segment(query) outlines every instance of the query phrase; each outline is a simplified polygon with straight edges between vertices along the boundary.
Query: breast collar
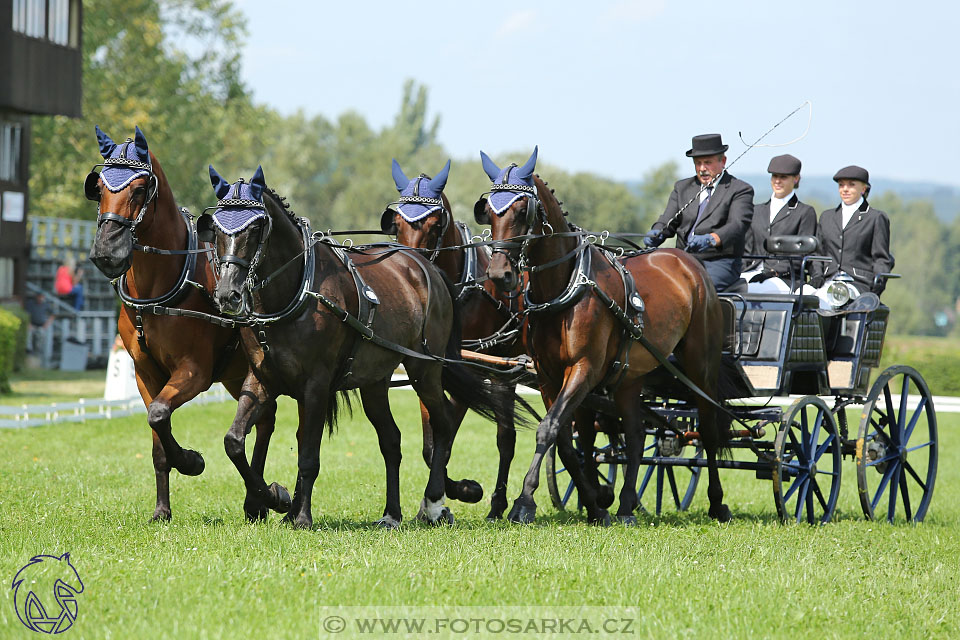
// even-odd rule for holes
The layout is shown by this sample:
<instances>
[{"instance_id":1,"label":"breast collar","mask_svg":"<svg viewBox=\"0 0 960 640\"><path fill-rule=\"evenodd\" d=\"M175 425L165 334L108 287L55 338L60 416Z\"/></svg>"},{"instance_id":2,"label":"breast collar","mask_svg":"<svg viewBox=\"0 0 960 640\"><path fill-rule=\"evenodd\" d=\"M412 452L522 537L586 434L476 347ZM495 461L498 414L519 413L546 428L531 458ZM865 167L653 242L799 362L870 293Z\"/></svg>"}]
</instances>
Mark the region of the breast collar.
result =
<instances>
[{"instance_id":1,"label":"breast collar","mask_svg":"<svg viewBox=\"0 0 960 640\"><path fill-rule=\"evenodd\" d=\"M581 237L578 244L574 267L565 290L558 296L552 300L541 303L533 302L530 298L530 288L532 279L528 279L524 289L524 309L526 313L535 314L550 312L559 312L578 302L585 292L587 287L591 283L590 274L592 263L592 252L590 243L585 237Z\"/></svg>"}]
</instances>

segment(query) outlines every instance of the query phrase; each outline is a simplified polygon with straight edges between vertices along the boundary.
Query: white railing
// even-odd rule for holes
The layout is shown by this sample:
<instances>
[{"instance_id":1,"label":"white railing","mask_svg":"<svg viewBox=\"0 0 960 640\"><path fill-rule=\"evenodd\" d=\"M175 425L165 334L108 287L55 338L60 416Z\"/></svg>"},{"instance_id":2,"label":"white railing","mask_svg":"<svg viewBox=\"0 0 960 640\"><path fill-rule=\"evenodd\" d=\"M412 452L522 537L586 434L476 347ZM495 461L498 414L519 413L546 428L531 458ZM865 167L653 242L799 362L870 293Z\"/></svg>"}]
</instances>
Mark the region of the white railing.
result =
<instances>
[{"instance_id":1,"label":"white railing","mask_svg":"<svg viewBox=\"0 0 960 640\"><path fill-rule=\"evenodd\" d=\"M145 413L146 409L140 397L120 400L80 399L74 402L12 406L0 406L0 428L24 428L66 422L83 422L87 420L107 419ZM190 400L185 406L210 404L234 400L222 386L218 385Z\"/></svg>"}]
</instances>

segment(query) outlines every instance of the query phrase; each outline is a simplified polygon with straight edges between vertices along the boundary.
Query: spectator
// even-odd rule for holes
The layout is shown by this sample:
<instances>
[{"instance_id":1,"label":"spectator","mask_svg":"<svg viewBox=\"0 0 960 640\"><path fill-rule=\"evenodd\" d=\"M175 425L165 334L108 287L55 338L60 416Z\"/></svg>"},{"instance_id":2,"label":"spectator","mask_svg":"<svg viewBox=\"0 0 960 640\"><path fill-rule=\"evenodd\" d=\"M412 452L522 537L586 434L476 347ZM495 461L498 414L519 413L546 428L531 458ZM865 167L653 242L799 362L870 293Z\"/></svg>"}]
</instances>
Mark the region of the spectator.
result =
<instances>
[{"instance_id":1,"label":"spectator","mask_svg":"<svg viewBox=\"0 0 960 640\"><path fill-rule=\"evenodd\" d=\"M54 286L56 294L72 305L75 310L82 310L84 305L84 300L83 287L80 283L83 276L83 270L77 268L75 259L71 256L68 256L63 264L57 269Z\"/></svg>"},{"instance_id":2,"label":"spectator","mask_svg":"<svg viewBox=\"0 0 960 640\"><path fill-rule=\"evenodd\" d=\"M40 345L34 345L34 342L39 341L42 345L42 337L53 322L54 318L51 307L44 294L38 293L35 297L27 298L24 304L25 311L28 313L30 320L27 339L27 350L31 352L36 351Z\"/></svg>"}]
</instances>

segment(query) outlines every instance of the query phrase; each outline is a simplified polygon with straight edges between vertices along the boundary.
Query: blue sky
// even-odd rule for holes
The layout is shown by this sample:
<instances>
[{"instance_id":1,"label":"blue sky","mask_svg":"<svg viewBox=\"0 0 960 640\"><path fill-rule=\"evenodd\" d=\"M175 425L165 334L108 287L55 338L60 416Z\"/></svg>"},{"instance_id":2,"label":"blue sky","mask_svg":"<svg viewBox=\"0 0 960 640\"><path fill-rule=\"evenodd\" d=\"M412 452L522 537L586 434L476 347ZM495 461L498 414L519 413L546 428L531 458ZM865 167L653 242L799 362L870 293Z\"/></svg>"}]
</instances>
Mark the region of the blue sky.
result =
<instances>
[{"instance_id":1,"label":"blue sky","mask_svg":"<svg viewBox=\"0 0 960 640\"><path fill-rule=\"evenodd\" d=\"M685 172L691 135L718 132L730 146L728 163L746 148L737 135L750 143L808 99L813 107L807 136L789 147L752 149L730 169L733 174L762 174L771 156L791 152L803 161L805 175L831 175L840 167L855 163L869 169L874 187L883 188L882 179L921 180L960 187L956 148L960 142L960 78L955 45L960 38L960 8L953 2L855 2L811 0L800 2L621 0L582 2L311 2L240 0L234 3L247 15L250 35L244 50L243 73L257 100L288 114L298 109L333 119L346 110L358 111L376 129L389 123L398 110L403 82L410 77L429 88L429 112L440 116L439 140L456 159L478 158L481 148L501 163L539 144L541 160L571 171L592 171L619 180L636 180L665 161L676 160ZM801 136L808 125L806 109L783 124L763 142L784 143Z\"/></svg>"}]
</instances>

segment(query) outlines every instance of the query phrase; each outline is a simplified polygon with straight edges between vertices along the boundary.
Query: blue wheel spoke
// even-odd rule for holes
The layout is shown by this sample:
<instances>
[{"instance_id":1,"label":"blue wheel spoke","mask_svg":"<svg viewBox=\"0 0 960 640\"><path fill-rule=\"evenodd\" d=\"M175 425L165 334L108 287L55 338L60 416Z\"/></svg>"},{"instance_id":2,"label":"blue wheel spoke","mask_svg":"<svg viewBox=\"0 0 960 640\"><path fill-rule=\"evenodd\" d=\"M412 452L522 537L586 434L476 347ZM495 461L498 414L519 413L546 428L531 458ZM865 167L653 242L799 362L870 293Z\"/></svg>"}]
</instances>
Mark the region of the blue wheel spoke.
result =
<instances>
[{"instance_id":1,"label":"blue wheel spoke","mask_svg":"<svg viewBox=\"0 0 960 640\"><path fill-rule=\"evenodd\" d=\"M642 496L646 490L650 480L655 470L655 466L647 466L644 472L644 476L641 482L640 486L638 490L638 501L640 500L640 496Z\"/></svg>"},{"instance_id":2,"label":"blue wheel spoke","mask_svg":"<svg viewBox=\"0 0 960 640\"><path fill-rule=\"evenodd\" d=\"M901 469L900 476L900 491L904 507L906 520L909 522L913 519L906 476Z\"/></svg>"},{"instance_id":3,"label":"blue wheel spoke","mask_svg":"<svg viewBox=\"0 0 960 640\"><path fill-rule=\"evenodd\" d=\"M908 453L928 447L933 446L935 442L929 441L922 444L904 450Z\"/></svg>"},{"instance_id":4,"label":"blue wheel spoke","mask_svg":"<svg viewBox=\"0 0 960 640\"><path fill-rule=\"evenodd\" d=\"M928 492L927 491L927 487L925 482L921 479L912 466L908 462L904 462L903 466L908 473L912 476L924 493Z\"/></svg>"},{"instance_id":5,"label":"blue wheel spoke","mask_svg":"<svg viewBox=\"0 0 960 640\"><path fill-rule=\"evenodd\" d=\"M813 461L814 463L818 462L825 452L830 449L836 437L833 433L830 433L822 444L818 447L814 453L814 457Z\"/></svg>"},{"instance_id":6,"label":"blue wheel spoke","mask_svg":"<svg viewBox=\"0 0 960 640\"><path fill-rule=\"evenodd\" d=\"M809 476L807 476L796 483L800 486L798 493L795 511L795 517L798 522L800 521L806 504L809 491Z\"/></svg>"},{"instance_id":7,"label":"blue wheel spoke","mask_svg":"<svg viewBox=\"0 0 960 640\"><path fill-rule=\"evenodd\" d=\"M671 492L676 506L679 510L681 504L681 500L678 494L678 490L674 472L673 467L667 469L667 477L669 481Z\"/></svg>"},{"instance_id":8,"label":"blue wheel spoke","mask_svg":"<svg viewBox=\"0 0 960 640\"><path fill-rule=\"evenodd\" d=\"M904 444L909 441L910 437L911 437L921 415L925 408L927 400L926 397L922 397L920 402L914 412L905 430L903 445Z\"/></svg>"},{"instance_id":9,"label":"blue wheel spoke","mask_svg":"<svg viewBox=\"0 0 960 640\"><path fill-rule=\"evenodd\" d=\"M664 467L658 466L657 469L656 492L655 513L659 516L662 510L663 486L663 478L665 470Z\"/></svg>"},{"instance_id":10,"label":"blue wheel spoke","mask_svg":"<svg viewBox=\"0 0 960 640\"><path fill-rule=\"evenodd\" d=\"M817 443L825 414L819 410L814 423L813 431L808 441L809 445L808 449L809 455L813 459L814 463L818 457L816 454Z\"/></svg>"},{"instance_id":11,"label":"blue wheel spoke","mask_svg":"<svg viewBox=\"0 0 960 640\"><path fill-rule=\"evenodd\" d=\"M893 465L890 465L883 475L876 492L871 502L871 508L876 509L877 505L891 478L893 471Z\"/></svg>"},{"instance_id":12,"label":"blue wheel spoke","mask_svg":"<svg viewBox=\"0 0 960 640\"><path fill-rule=\"evenodd\" d=\"M892 396L888 382L883 389L885 403L887 410L888 428L892 429L897 422L897 418L893 404Z\"/></svg>"},{"instance_id":13,"label":"blue wheel spoke","mask_svg":"<svg viewBox=\"0 0 960 640\"><path fill-rule=\"evenodd\" d=\"M894 453L881 458L869 462L864 465L867 467L871 467L875 466L891 461L899 459L899 455Z\"/></svg>"},{"instance_id":14,"label":"blue wheel spoke","mask_svg":"<svg viewBox=\"0 0 960 640\"><path fill-rule=\"evenodd\" d=\"M793 445L793 452L795 457L801 462L805 464L809 462L806 457L806 452L804 451L802 441L798 441L793 428L791 428L788 433L788 437Z\"/></svg>"},{"instance_id":15,"label":"blue wheel spoke","mask_svg":"<svg viewBox=\"0 0 960 640\"><path fill-rule=\"evenodd\" d=\"M905 375L903 378L903 383L901 391L900 404L897 423L898 428L897 433L898 437L903 439L898 444L903 444L906 440L905 433L907 408L909 387L910 385L910 377Z\"/></svg>"},{"instance_id":16,"label":"blue wheel spoke","mask_svg":"<svg viewBox=\"0 0 960 640\"><path fill-rule=\"evenodd\" d=\"M821 506L825 512L829 509L826 501L818 484L815 477L812 477L811 479L813 491L819 501Z\"/></svg>"},{"instance_id":17,"label":"blue wheel spoke","mask_svg":"<svg viewBox=\"0 0 960 640\"><path fill-rule=\"evenodd\" d=\"M901 473L900 464L890 465L895 469L890 486L890 494L888 504L888 511L887 518L889 522L893 522L895 516L897 501L897 497Z\"/></svg>"},{"instance_id":18,"label":"blue wheel spoke","mask_svg":"<svg viewBox=\"0 0 960 640\"><path fill-rule=\"evenodd\" d=\"M787 503L795 492L798 490L802 482L801 476L797 476L783 496L783 502Z\"/></svg>"}]
</instances>

